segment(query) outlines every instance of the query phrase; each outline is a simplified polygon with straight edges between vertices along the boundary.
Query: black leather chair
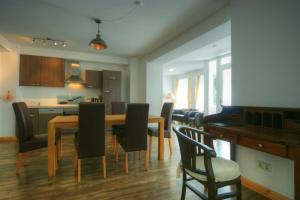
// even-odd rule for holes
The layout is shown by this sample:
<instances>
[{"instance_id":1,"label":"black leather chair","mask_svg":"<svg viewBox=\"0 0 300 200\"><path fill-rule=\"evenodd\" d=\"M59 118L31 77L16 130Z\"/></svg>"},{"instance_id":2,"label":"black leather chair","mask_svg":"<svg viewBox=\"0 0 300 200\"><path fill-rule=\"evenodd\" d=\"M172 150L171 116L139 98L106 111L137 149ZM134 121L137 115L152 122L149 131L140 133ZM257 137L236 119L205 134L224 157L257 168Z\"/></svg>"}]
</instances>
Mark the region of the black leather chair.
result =
<instances>
[{"instance_id":1,"label":"black leather chair","mask_svg":"<svg viewBox=\"0 0 300 200\"><path fill-rule=\"evenodd\" d=\"M165 102L167 103L164 103L161 111L161 117L164 117L164 138L168 138L170 151L170 154L172 154L172 146L171 127L172 117L173 107L173 103L169 102ZM158 127L148 127L149 143L149 159L151 159L152 149L152 136L158 137L159 129Z\"/></svg>"},{"instance_id":2,"label":"black leather chair","mask_svg":"<svg viewBox=\"0 0 300 200\"><path fill-rule=\"evenodd\" d=\"M26 104L23 102L14 102L12 105L16 117L17 129L17 134L16 134L18 141L18 145L19 145L16 164L16 174L19 175L20 170L23 165L24 165L23 160L27 155L27 152L43 148L46 148L48 145L48 136L43 134L44 135L33 135L33 124L31 120L29 111ZM55 148L56 150L55 157L56 155L56 162L57 160L57 148Z\"/></svg>"},{"instance_id":3,"label":"black leather chair","mask_svg":"<svg viewBox=\"0 0 300 200\"><path fill-rule=\"evenodd\" d=\"M242 200L241 187L241 174L239 166L236 162L219 157L217 157L212 145L214 137L210 134L200 130L188 127L174 127L173 129L177 136L181 155L181 166L183 173L183 179L181 200L185 200L186 187L187 187L202 199L210 200L225 199L236 196L238 200ZM194 180L204 185L207 190L207 195L199 190L193 185L188 182L193 181ZM226 186L230 186L235 184L236 188L232 191L222 193L218 193L218 189ZM203 140L204 140L209 145L205 145ZM186 178L188 174L189 178Z\"/></svg>"},{"instance_id":4,"label":"black leather chair","mask_svg":"<svg viewBox=\"0 0 300 200\"><path fill-rule=\"evenodd\" d=\"M126 103L124 102L112 102L111 105L111 110L113 115L121 114L125 114L126 112ZM115 154L116 147L115 149L116 145L116 137L115 132L116 132L124 126L125 125L112 125L112 141L111 139L112 143L111 144L114 152Z\"/></svg>"},{"instance_id":5,"label":"black leather chair","mask_svg":"<svg viewBox=\"0 0 300 200\"><path fill-rule=\"evenodd\" d=\"M106 178L106 170L105 147L105 105L102 103L89 103L85 102L79 104L79 115L78 134L75 140L75 160L77 172L77 182L79 183L81 180L81 160L85 158L96 157L101 157L102 161L102 169L103 177Z\"/></svg>"},{"instance_id":6,"label":"black leather chair","mask_svg":"<svg viewBox=\"0 0 300 200\"><path fill-rule=\"evenodd\" d=\"M132 104L128 104L127 107L125 123L124 128L120 129L116 132L117 137L116 154L116 161L118 161L119 151L119 143L125 151L125 173L128 173L128 152L139 151L145 151L145 166L146 170L148 169L147 150L147 128L148 120L149 104L134 103Z\"/></svg>"}]
</instances>

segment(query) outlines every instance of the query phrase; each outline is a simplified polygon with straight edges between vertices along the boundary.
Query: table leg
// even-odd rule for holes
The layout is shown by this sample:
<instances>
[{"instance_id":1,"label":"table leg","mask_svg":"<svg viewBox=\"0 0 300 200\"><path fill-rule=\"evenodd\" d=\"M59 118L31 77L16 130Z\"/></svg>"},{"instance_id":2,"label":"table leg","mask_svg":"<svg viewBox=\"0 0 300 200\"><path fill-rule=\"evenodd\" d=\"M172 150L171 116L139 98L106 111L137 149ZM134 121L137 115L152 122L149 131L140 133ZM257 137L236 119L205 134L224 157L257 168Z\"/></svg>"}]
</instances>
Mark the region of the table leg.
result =
<instances>
[{"instance_id":1,"label":"table leg","mask_svg":"<svg viewBox=\"0 0 300 200\"><path fill-rule=\"evenodd\" d=\"M159 128L159 136L158 141L159 139L158 146L158 160L164 160L164 119L161 119L158 124Z\"/></svg>"},{"instance_id":2,"label":"table leg","mask_svg":"<svg viewBox=\"0 0 300 200\"><path fill-rule=\"evenodd\" d=\"M49 122L48 125L48 175L49 177L53 177L55 174L55 162L54 158L55 148L55 128L53 123Z\"/></svg>"}]
</instances>

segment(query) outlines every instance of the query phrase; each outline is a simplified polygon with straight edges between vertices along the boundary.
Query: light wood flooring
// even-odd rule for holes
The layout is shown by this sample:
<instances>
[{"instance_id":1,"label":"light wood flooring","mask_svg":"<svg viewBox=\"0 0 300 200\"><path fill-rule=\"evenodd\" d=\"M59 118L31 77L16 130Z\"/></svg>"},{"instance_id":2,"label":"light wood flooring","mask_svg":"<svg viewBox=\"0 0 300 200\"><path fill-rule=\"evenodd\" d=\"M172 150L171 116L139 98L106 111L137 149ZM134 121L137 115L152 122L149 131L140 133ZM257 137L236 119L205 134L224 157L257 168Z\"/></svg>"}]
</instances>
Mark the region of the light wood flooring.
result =
<instances>
[{"instance_id":1,"label":"light wood flooring","mask_svg":"<svg viewBox=\"0 0 300 200\"><path fill-rule=\"evenodd\" d=\"M144 172L143 157L139 160L139 154L129 153L129 175L124 174L124 152L120 149L120 159L117 163L115 160L110 145L110 134L108 133L106 139L107 178L105 180L101 174L101 162L100 158L90 159L82 161L82 168L81 183L77 184L75 180L73 153L74 149L72 135L67 135L63 137L63 154L56 177L48 179L47 172L47 153L46 149L39 150L31 155L27 166L21 170L20 176L16 176L15 171L15 159L17 143L0 143L0 199L4 199L23 200L28 199L32 200L61 199L67 200L98 199L106 200L111 199L125 200L128 199L141 200L145 199L162 200L180 200L182 182L181 178L176 178L176 172L177 164L180 159L178 145L175 138L173 141L174 152L170 158L167 140L165 142L165 161L157 161L157 138L153 138L153 148L152 159L149 164L149 170ZM267 199L254 192L243 187L243 200L264 200ZM187 189L187 193L186 200L198 200L199 198Z\"/></svg>"}]
</instances>

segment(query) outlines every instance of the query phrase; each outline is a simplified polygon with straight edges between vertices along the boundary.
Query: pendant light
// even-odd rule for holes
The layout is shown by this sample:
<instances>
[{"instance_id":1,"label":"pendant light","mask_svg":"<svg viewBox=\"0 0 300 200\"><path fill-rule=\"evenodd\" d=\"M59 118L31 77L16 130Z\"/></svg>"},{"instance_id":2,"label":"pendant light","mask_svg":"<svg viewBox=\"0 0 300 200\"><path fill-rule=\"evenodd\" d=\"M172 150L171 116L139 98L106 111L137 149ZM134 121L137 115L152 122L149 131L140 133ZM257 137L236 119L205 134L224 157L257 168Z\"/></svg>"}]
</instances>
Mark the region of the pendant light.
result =
<instances>
[{"instance_id":1,"label":"pendant light","mask_svg":"<svg viewBox=\"0 0 300 200\"><path fill-rule=\"evenodd\" d=\"M101 38L100 33L99 26L101 22L101 20L99 19L94 19L94 20L98 25L98 31L96 35L96 36L97 37L92 40L91 41L89 44L90 47L95 49L98 50L102 50L107 48L107 46L104 40Z\"/></svg>"}]
</instances>

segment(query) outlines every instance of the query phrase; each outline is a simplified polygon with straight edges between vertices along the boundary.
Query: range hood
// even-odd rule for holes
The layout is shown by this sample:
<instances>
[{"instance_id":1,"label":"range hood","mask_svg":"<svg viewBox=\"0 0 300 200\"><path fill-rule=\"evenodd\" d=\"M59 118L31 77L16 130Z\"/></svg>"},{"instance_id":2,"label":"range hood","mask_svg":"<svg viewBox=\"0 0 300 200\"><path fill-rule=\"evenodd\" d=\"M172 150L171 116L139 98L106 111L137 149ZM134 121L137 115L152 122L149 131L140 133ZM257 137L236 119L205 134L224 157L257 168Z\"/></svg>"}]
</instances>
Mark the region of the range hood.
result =
<instances>
[{"instance_id":1,"label":"range hood","mask_svg":"<svg viewBox=\"0 0 300 200\"><path fill-rule=\"evenodd\" d=\"M67 74L66 76L67 78L65 79L65 83L81 83L83 84L84 82L81 77L80 74L81 74L80 65L79 61L69 61L67 62L66 73Z\"/></svg>"}]
</instances>

